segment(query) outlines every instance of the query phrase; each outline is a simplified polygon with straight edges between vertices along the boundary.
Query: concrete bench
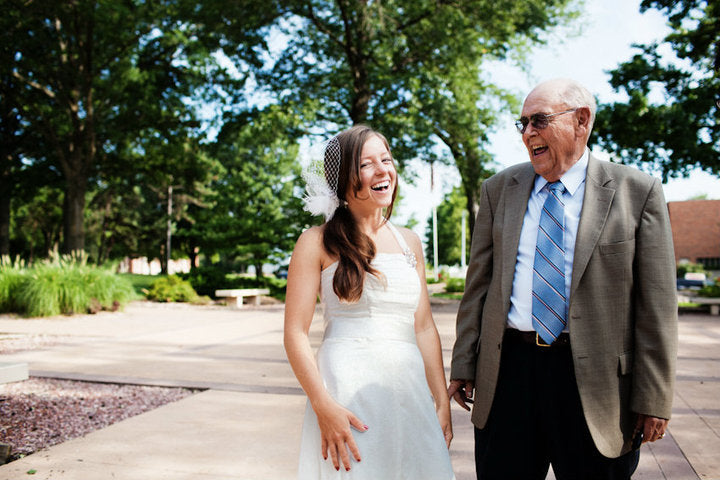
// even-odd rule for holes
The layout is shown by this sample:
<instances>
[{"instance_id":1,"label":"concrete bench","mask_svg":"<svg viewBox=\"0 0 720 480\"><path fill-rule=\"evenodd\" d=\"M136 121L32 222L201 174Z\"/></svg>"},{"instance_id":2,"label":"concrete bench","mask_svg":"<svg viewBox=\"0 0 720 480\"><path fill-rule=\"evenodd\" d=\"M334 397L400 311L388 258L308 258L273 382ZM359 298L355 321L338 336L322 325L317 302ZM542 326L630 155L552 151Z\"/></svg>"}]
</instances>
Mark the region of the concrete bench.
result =
<instances>
[{"instance_id":1,"label":"concrete bench","mask_svg":"<svg viewBox=\"0 0 720 480\"><path fill-rule=\"evenodd\" d=\"M720 298L710 297L704 297L694 296L690 298L691 302L710 306L710 315L720 315Z\"/></svg>"},{"instance_id":2,"label":"concrete bench","mask_svg":"<svg viewBox=\"0 0 720 480\"><path fill-rule=\"evenodd\" d=\"M257 288L259 289L231 289L215 290L215 297L227 297L227 305L237 308L242 308L243 304L243 297L254 297L254 305L260 305L260 295L269 295L269 289Z\"/></svg>"}]
</instances>

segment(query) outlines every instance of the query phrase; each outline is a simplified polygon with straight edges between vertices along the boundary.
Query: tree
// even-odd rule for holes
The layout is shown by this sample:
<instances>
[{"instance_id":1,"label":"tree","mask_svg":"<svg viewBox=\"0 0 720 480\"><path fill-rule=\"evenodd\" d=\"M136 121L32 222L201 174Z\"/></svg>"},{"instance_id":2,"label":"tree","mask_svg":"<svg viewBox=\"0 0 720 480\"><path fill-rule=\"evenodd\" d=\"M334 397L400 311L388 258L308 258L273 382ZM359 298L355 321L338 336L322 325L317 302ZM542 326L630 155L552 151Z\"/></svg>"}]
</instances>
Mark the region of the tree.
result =
<instances>
[{"instance_id":1,"label":"tree","mask_svg":"<svg viewBox=\"0 0 720 480\"><path fill-rule=\"evenodd\" d=\"M113 257L138 254L162 260L163 271L167 272L169 259L179 257L178 252L192 256L195 245L187 238L174 236L179 222L192 225L195 221L193 207L206 208L212 205L214 193L208 186L224 172L219 162L207 154L208 146L200 144L200 138L194 137L192 129L178 130L169 139L156 133L144 131L142 135L115 154L125 161L109 162L104 171L104 179L95 186L89 198L90 211L86 217L88 228L88 254L99 263ZM171 229L171 252L167 251L168 223ZM172 208L168 215L168 204Z\"/></svg>"},{"instance_id":2,"label":"tree","mask_svg":"<svg viewBox=\"0 0 720 480\"><path fill-rule=\"evenodd\" d=\"M456 1L416 0L397 0L386 2L336 0L284 1L285 10L276 27L289 40L272 66L260 75L261 82L280 94L280 99L298 105L308 105L314 116L309 120L314 126L335 131L350 124L368 123L385 134L401 167L406 160L419 157L429 161L436 161L438 139L446 144L459 168L473 221L480 182L488 173L483 166L490 156L481 149L495 121L494 111L477 106L483 96L507 98L509 94L494 86L479 81L482 60L504 58L513 47L526 42L539 40L542 31L555 25L570 14L570 0L547 0L536 2L465 0Z\"/></svg>"},{"instance_id":3,"label":"tree","mask_svg":"<svg viewBox=\"0 0 720 480\"><path fill-rule=\"evenodd\" d=\"M685 0L680 1L660 0L642 0L641 11L655 8L666 14L672 31L660 44L636 45L640 52L611 72L611 84L616 91L625 93L628 98L624 101L600 105L595 130L599 146L615 155L624 163L630 163L661 172L664 180L671 176L682 175L697 167L714 174L720 174L720 104L717 99L720 88L720 5L715 1ZM677 58L673 59L661 54L663 45L669 45Z\"/></svg>"},{"instance_id":4,"label":"tree","mask_svg":"<svg viewBox=\"0 0 720 480\"><path fill-rule=\"evenodd\" d=\"M457 265L461 263L462 253L462 214L467 211L465 204L467 200L460 187L455 187L451 192L447 194L437 209L438 262L442 265ZM426 234L426 257L428 262L434 262L434 248L432 226L432 219L430 218L427 225ZM465 258L469 258L470 246L469 221L466 225L466 247Z\"/></svg>"},{"instance_id":5,"label":"tree","mask_svg":"<svg viewBox=\"0 0 720 480\"><path fill-rule=\"evenodd\" d=\"M205 233L200 250L207 255L217 252L223 254L226 258L255 266L257 277L262 276L262 265L274 257L283 258L291 249L300 233L311 221L310 216L302 211L301 196L295 185L299 184L300 168L297 158L299 148L297 143L299 119L290 115L277 105L271 105L262 110L256 110L227 122L216 139L214 155L222 164L227 171L210 186L217 194L214 207L198 213L196 228Z\"/></svg>"},{"instance_id":6,"label":"tree","mask_svg":"<svg viewBox=\"0 0 720 480\"><path fill-rule=\"evenodd\" d=\"M209 31L206 21L207 8L217 8L220 2L208 2L209 6L200 8L193 2L177 0L148 1L138 0L73 0L62 2L9 2L0 27L12 31L10 51L3 54L11 59L9 73L18 85L11 93L25 108L23 114L26 125L47 140L49 150L46 155L61 173L65 183L63 215L64 221L64 251L82 250L85 245L84 223L87 194L92 191L94 182L103 178L104 160L111 159L123 162L123 158L113 154L119 147L146 132L167 140L186 127L199 128L195 106L190 100L199 96L222 96L231 84L235 90L244 79L229 77L212 54L224 41L222 36ZM256 57L256 53L235 43L230 58ZM235 28L232 32L235 39L243 37ZM245 25L241 16L237 27Z\"/></svg>"},{"instance_id":7,"label":"tree","mask_svg":"<svg viewBox=\"0 0 720 480\"><path fill-rule=\"evenodd\" d=\"M150 20L157 13L145 5L126 2L77 0L65 2L26 2L11 9L17 16L19 25L15 28L12 75L22 86L22 94L30 100L27 121L47 138L52 150L50 156L56 163L65 180L64 211L64 251L82 250L84 246L84 228L83 224L86 194L90 177L95 174L97 153L105 141L102 127L110 127L110 120L128 103L121 101L127 77L132 74L132 53L144 36L149 36L154 26Z\"/></svg>"},{"instance_id":8,"label":"tree","mask_svg":"<svg viewBox=\"0 0 720 480\"><path fill-rule=\"evenodd\" d=\"M0 74L0 255L8 255L10 251L10 215L11 207L10 203L21 165L20 158L22 147L23 136L20 124L20 107L12 96L8 94L10 90L17 88L12 78L8 76L4 68ZM0 49L4 57L0 59L0 65L9 63L6 53L5 41Z\"/></svg>"}]
</instances>

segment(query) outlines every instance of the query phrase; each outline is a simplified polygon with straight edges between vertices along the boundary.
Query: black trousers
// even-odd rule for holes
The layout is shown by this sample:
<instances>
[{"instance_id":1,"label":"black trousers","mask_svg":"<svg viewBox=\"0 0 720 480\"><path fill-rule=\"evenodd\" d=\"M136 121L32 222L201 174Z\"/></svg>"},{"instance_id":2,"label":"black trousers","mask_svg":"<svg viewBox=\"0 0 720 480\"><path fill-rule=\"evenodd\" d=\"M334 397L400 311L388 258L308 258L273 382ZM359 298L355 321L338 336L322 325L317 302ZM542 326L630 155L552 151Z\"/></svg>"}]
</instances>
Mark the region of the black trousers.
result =
<instances>
[{"instance_id":1,"label":"black trousers","mask_svg":"<svg viewBox=\"0 0 720 480\"><path fill-rule=\"evenodd\" d=\"M484 429L475 429L475 451L477 480L544 480L551 463L557 480L626 480L631 478L639 459L639 452L635 451L614 459L605 458L595 446L585 421L574 372L570 347L542 347L510 340L505 336L498 383L488 422Z\"/></svg>"}]
</instances>

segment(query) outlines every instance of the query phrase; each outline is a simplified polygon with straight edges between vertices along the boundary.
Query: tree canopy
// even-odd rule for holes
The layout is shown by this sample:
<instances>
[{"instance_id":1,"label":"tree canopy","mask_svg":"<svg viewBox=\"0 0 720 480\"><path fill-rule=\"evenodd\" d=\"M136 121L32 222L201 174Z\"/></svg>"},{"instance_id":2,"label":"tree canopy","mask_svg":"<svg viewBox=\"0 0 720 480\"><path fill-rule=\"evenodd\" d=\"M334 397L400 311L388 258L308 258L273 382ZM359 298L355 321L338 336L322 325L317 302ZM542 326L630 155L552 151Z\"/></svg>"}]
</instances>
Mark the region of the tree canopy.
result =
<instances>
[{"instance_id":1,"label":"tree canopy","mask_svg":"<svg viewBox=\"0 0 720 480\"><path fill-rule=\"evenodd\" d=\"M289 101L310 111L309 124L325 131L335 132L351 124L368 123L386 136L401 167L411 159L455 161L460 173L473 228L481 181L491 173L487 166L492 157L485 149L488 134L496 124L498 110L492 106L512 104L517 101L512 93L481 78L483 62L507 58L508 53L527 43L542 41L543 32L573 17L577 3L569 0L546 0L530 2L472 0L448 1L422 0L396 0L388 2L373 2L345 0L282 1L281 14L274 25L287 41L273 63L259 75L263 83L278 94L280 102ZM437 152L443 145L449 156Z\"/></svg>"},{"instance_id":2,"label":"tree canopy","mask_svg":"<svg viewBox=\"0 0 720 480\"><path fill-rule=\"evenodd\" d=\"M687 0L642 0L641 12L653 8L665 13L672 31L661 42L636 46L639 52L611 72L611 84L615 90L626 95L628 100L600 105L595 130L598 145L618 157L622 162L635 164L662 173L663 178L686 174L697 166L716 175L720 174L720 41L720 3L713 1ZM673 55L665 54L669 46Z\"/></svg>"},{"instance_id":3,"label":"tree canopy","mask_svg":"<svg viewBox=\"0 0 720 480\"><path fill-rule=\"evenodd\" d=\"M517 103L514 95L482 74L487 61L503 59L542 39L545 31L572 18L580 0L541 0L534 2L475 0L395 0L384 2L345 0L246 0L242 2L173 0L70 0L62 2L2 0L0 63L0 252L35 258L60 245L64 251L84 249L96 263L128 255L170 258L176 255L219 257L230 264L262 266L263 261L284 259L301 229L315 221L301 210L298 155L299 145L316 135L325 138L354 123L367 122L386 135L401 166L410 159L455 163L462 177L462 191L471 229L476 201L491 158L485 147L499 109Z\"/></svg>"}]
</instances>

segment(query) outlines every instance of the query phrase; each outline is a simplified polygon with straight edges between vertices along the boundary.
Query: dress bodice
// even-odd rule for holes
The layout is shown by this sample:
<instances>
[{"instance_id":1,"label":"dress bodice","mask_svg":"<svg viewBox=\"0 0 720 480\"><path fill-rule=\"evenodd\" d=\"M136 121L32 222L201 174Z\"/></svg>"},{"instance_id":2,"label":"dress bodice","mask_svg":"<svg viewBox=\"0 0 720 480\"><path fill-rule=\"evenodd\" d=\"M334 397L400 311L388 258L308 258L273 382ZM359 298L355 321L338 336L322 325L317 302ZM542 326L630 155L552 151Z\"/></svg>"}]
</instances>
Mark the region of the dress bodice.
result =
<instances>
[{"instance_id":1,"label":"dress bodice","mask_svg":"<svg viewBox=\"0 0 720 480\"><path fill-rule=\"evenodd\" d=\"M408 253L397 253L378 253L371 263L374 268L381 272L384 278L369 274L366 275L361 298L356 302L350 303L339 299L333 290L333 279L338 263L333 263L321 273L321 298L324 305L325 338L333 337L380 338L400 340L415 342L414 327L414 314L419 303L421 283ZM408 251L404 240L395 229L391 227L403 251Z\"/></svg>"}]
</instances>

